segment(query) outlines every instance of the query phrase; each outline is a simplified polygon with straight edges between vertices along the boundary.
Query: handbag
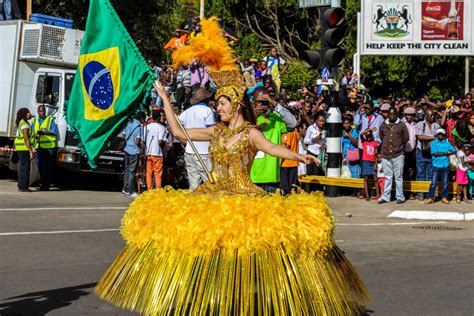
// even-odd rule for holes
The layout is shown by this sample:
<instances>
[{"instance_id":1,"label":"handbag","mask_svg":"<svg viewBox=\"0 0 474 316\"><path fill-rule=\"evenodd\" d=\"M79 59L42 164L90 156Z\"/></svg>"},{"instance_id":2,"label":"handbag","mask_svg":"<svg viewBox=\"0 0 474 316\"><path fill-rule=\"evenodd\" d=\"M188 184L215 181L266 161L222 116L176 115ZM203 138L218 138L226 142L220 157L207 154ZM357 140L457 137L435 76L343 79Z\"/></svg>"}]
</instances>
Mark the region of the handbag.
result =
<instances>
[{"instance_id":1,"label":"handbag","mask_svg":"<svg viewBox=\"0 0 474 316\"><path fill-rule=\"evenodd\" d=\"M359 150L360 149L356 148L352 150L348 148L347 151L347 160L350 162L356 162L360 161L360 155Z\"/></svg>"}]
</instances>

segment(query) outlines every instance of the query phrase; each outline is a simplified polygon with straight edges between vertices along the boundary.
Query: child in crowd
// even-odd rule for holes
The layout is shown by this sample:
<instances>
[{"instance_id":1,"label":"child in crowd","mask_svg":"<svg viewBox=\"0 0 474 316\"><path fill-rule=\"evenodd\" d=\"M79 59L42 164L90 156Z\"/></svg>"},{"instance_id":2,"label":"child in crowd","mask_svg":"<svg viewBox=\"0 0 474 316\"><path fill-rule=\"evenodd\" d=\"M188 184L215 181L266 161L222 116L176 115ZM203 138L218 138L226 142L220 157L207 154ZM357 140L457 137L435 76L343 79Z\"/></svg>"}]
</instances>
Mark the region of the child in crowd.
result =
<instances>
[{"instance_id":1,"label":"child in crowd","mask_svg":"<svg viewBox=\"0 0 474 316\"><path fill-rule=\"evenodd\" d=\"M382 157L380 153L378 153L377 156L377 183L379 190L379 192L383 192L385 183L385 178L382 165Z\"/></svg>"},{"instance_id":2,"label":"child in crowd","mask_svg":"<svg viewBox=\"0 0 474 316\"><path fill-rule=\"evenodd\" d=\"M474 148L472 144L472 142L469 148L470 148L470 154L468 157L468 169L467 173L469 182L468 188L468 192L470 196L471 199L474 199Z\"/></svg>"},{"instance_id":3,"label":"child in crowd","mask_svg":"<svg viewBox=\"0 0 474 316\"><path fill-rule=\"evenodd\" d=\"M376 190L376 197L373 199L378 199L380 195L380 191L377 184L377 173L376 169L377 151L378 143L374 139L371 128L361 132L363 152L362 159L362 175L364 178L364 183L365 197L366 201L370 201L370 196L368 182L370 177L372 177L374 181Z\"/></svg>"},{"instance_id":4,"label":"child in crowd","mask_svg":"<svg viewBox=\"0 0 474 316\"><path fill-rule=\"evenodd\" d=\"M471 204L471 202L468 197L467 188L469 181L467 173L468 167L468 157L470 153L470 144L463 144L459 142L456 144L457 150L456 156L457 162L456 174L457 192L457 201L460 205L461 201L461 192L466 203Z\"/></svg>"}]
</instances>

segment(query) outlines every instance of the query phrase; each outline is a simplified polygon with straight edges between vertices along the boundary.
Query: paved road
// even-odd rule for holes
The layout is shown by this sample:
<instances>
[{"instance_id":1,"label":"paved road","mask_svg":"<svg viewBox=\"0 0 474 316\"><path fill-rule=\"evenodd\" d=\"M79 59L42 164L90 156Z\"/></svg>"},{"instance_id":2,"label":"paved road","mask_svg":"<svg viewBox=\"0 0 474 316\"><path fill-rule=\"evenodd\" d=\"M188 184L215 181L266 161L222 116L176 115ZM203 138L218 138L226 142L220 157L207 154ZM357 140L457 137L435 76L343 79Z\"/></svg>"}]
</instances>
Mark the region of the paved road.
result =
<instances>
[{"instance_id":1,"label":"paved road","mask_svg":"<svg viewBox=\"0 0 474 316\"><path fill-rule=\"evenodd\" d=\"M93 295L93 286L123 246L123 242L118 231L120 220L130 200L116 192L98 191L94 187L77 190L73 188L62 191L40 192L21 194L15 190L15 183L7 179L1 179L0 187L0 315L134 315L109 305ZM368 315L474 315L474 222L426 222L390 219L386 217L393 209L424 209L423 205L413 201L402 206L394 204L379 206L375 203L348 198L329 199L338 223L335 236L338 243L358 269L374 297L368 308ZM465 206L452 205L441 210L467 210ZM440 204L429 209L443 208Z\"/></svg>"}]
</instances>

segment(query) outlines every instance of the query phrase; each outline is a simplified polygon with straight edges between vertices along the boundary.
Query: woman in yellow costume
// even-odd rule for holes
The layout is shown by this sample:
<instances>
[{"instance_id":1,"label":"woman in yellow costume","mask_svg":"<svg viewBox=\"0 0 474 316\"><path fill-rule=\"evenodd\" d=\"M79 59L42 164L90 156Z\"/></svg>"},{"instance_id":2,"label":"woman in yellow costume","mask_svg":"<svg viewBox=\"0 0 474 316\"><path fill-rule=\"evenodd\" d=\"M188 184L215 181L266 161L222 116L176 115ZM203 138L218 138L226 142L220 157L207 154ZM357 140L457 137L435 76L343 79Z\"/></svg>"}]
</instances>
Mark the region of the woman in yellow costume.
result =
<instances>
[{"instance_id":1,"label":"woman in yellow costume","mask_svg":"<svg viewBox=\"0 0 474 316\"><path fill-rule=\"evenodd\" d=\"M133 202L123 218L122 234L127 243L125 247L98 284L96 291L99 296L118 306L136 311L146 315L348 315L359 314L368 297L367 291L354 268L334 243L332 214L321 193L285 195L269 195L250 182L250 170L256 151L262 151L267 154L308 163L320 163L313 156L296 154L284 147L270 143L250 121L252 111L244 101L244 87L237 84L238 73L231 71L221 72L220 81L221 85L216 93L217 109L222 123L208 128L186 130L192 141L210 141L209 151L213 166L211 179L194 191L165 189L146 192ZM181 129L162 85L155 81L155 88L164 102L165 113L173 135L185 141L185 132Z\"/></svg>"}]
</instances>

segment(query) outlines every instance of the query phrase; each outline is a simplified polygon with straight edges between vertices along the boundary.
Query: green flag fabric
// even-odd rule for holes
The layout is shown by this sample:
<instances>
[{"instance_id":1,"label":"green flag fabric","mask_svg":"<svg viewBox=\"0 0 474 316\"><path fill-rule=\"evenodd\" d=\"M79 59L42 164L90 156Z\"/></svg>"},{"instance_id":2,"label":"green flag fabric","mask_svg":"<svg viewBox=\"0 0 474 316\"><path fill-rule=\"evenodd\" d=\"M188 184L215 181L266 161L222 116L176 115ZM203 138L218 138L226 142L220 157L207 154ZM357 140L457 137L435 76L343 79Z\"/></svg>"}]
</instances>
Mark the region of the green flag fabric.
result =
<instances>
[{"instance_id":1,"label":"green flag fabric","mask_svg":"<svg viewBox=\"0 0 474 316\"><path fill-rule=\"evenodd\" d=\"M67 107L67 121L73 132L79 136L81 145L85 150L90 166L94 168L100 155L106 148L108 140L119 133L126 125L130 117L134 114L150 88L156 76L148 65L118 16L108 0L91 0L85 31L80 53L80 58L69 101Z\"/></svg>"}]
</instances>

